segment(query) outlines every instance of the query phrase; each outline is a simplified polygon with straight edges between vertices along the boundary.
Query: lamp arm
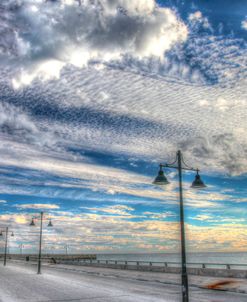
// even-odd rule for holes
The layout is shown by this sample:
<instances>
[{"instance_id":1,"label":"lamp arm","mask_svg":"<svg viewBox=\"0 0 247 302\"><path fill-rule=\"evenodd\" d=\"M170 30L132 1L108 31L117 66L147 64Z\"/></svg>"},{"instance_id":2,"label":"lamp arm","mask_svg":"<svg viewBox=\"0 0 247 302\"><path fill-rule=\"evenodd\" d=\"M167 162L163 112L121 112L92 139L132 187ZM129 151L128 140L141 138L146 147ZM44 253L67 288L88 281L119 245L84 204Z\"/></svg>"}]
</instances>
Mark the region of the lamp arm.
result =
<instances>
[{"instance_id":1,"label":"lamp arm","mask_svg":"<svg viewBox=\"0 0 247 302\"><path fill-rule=\"evenodd\" d=\"M172 166L177 163L178 163L178 154L176 154L176 157L174 161L170 163L165 164L168 166Z\"/></svg>"},{"instance_id":2,"label":"lamp arm","mask_svg":"<svg viewBox=\"0 0 247 302\"><path fill-rule=\"evenodd\" d=\"M173 168L174 164L176 164L178 161L178 156L176 153L176 157L174 161L170 163L168 163L162 164L161 162L160 167L169 167Z\"/></svg>"},{"instance_id":3,"label":"lamp arm","mask_svg":"<svg viewBox=\"0 0 247 302\"><path fill-rule=\"evenodd\" d=\"M191 167L185 163L182 153L180 151L180 155L181 161L183 164L184 165L180 167L180 169L190 171L198 172L201 170L197 169L196 169L192 167ZM170 163L160 164L161 167L173 168L178 170L179 169L178 164L178 154L177 152L176 157L175 161L174 161Z\"/></svg>"},{"instance_id":4,"label":"lamp arm","mask_svg":"<svg viewBox=\"0 0 247 302\"><path fill-rule=\"evenodd\" d=\"M174 165L168 164L161 164L162 167L173 168L178 170L179 168L179 167ZM187 167L181 167L182 170L190 171L194 171L196 172L199 171L197 172L201 171L198 169Z\"/></svg>"},{"instance_id":5,"label":"lamp arm","mask_svg":"<svg viewBox=\"0 0 247 302\"><path fill-rule=\"evenodd\" d=\"M185 167L186 168L187 168L193 171L199 171L199 169L192 168L191 166L187 165L185 161L182 152L181 154L181 160L183 164Z\"/></svg>"}]
</instances>

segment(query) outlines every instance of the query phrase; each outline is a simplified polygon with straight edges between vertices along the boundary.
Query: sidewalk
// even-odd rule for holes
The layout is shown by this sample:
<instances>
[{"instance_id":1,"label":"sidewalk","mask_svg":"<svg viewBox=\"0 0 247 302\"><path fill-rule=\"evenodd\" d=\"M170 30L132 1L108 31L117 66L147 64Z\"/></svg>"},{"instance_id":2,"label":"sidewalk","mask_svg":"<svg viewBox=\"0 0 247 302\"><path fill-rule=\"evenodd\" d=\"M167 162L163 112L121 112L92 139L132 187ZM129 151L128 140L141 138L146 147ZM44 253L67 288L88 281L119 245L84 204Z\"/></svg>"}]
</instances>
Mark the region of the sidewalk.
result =
<instances>
[{"instance_id":1,"label":"sidewalk","mask_svg":"<svg viewBox=\"0 0 247 302\"><path fill-rule=\"evenodd\" d=\"M180 276L173 274L155 273L97 268L91 267L42 264L42 275L37 275L37 264L29 263L8 262L6 267L0 265L0 301L3 302L181 302L181 291ZM236 283L230 283L222 289L227 291L211 290L206 287L211 283L217 281L227 281L222 279L189 276L189 285L190 302L247 302L247 294L239 292L242 290L246 291L247 285L245 280L241 280L235 279Z\"/></svg>"}]
</instances>

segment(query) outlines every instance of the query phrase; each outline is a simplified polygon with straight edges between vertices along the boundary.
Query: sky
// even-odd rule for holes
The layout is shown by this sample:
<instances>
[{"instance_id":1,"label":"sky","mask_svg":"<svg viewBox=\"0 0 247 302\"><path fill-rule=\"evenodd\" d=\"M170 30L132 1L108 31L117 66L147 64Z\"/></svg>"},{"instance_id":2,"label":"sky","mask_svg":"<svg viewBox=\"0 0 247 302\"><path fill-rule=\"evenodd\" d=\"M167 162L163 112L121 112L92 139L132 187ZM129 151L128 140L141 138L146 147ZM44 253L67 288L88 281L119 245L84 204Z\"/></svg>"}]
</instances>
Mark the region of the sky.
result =
<instances>
[{"instance_id":1,"label":"sky","mask_svg":"<svg viewBox=\"0 0 247 302\"><path fill-rule=\"evenodd\" d=\"M247 137L246 81L247 67L247 5L245 0L186 1L122 0L2 0L0 6L0 201L0 226L2 230L8 225L15 235L9 239L11 252L19 252L21 243L25 252L37 252L39 213L44 211L44 252L65 252L65 246L72 253L176 253L180 251L179 230L178 178L176 169L165 169L170 184L163 188L154 186L152 182L157 174L159 163L174 162L177 150L181 150L187 166L199 169L207 188L195 191L190 187L195 172L184 172L183 177L187 252L228 252L247 251ZM34 215L37 227L30 228L29 223ZM54 228L46 228L50 218ZM2 238L0 248L5 244Z\"/></svg>"}]
</instances>

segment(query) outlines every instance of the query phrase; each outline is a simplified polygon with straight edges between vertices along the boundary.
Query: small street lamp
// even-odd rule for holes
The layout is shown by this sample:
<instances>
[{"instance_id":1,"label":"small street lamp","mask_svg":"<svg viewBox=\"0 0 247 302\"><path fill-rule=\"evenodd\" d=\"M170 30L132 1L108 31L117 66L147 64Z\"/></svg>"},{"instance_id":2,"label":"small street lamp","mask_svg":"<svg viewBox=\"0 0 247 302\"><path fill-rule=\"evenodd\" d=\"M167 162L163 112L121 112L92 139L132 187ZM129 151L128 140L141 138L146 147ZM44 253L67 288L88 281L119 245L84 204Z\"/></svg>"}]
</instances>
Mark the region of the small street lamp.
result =
<instances>
[{"instance_id":1,"label":"small street lamp","mask_svg":"<svg viewBox=\"0 0 247 302\"><path fill-rule=\"evenodd\" d=\"M30 226L35 226L35 219L40 219L40 231L39 246L38 263L38 269L37 274L41 274L41 264L42 248L42 240L43 224L43 220L44 212L40 212L40 216L33 217L31 221ZM49 219L48 227L52 227L53 225L51 221L51 219Z\"/></svg>"},{"instance_id":2,"label":"small street lamp","mask_svg":"<svg viewBox=\"0 0 247 302\"><path fill-rule=\"evenodd\" d=\"M6 227L5 230L1 230L0 232L0 236L3 236L3 233L5 233L5 245L4 260L4 264L2 265L6 266L7 260L8 243L8 237L9 231L9 227ZM12 233L11 231L11 237L15 236L14 235L13 231Z\"/></svg>"},{"instance_id":3,"label":"small street lamp","mask_svg":"<svg viewBox=\"0 0 247 302\"><path fill-rule=\"evenodd\" d=\"M23 253L23 250L24 244L21 243L19 246L20 250L20 255L24 254Z\"/></svg>"},{"instance_id":4,"label":"small street lamp","mask_svg":"<svg viewBox=\"0 0 247 302\"><path fill-rule=\"evenodd\" d=\"M67 243L64 248L65 248L65 252L67 256L68 255L68 251L69 245Z\"/></svg>"},{"instance_id":5,"label":"small street lamp","mask_svg":"<svg viewBox=\"0 0 247 302\"><path fill-rule=\"evenodd\" d=\"M189 302L189 296L188 279L186 261L186 256L185 235L184 218L183 195L182 172L182 170L195 171L196 173L195 179L192 184L191 187L196 189L205 188L206 186L201 179L199 174L199 170L190 167L185 164L181 151L177 151L177 152L175 161L169 164L160 164L160 169L157 176L152 184L159 185L165 185L170 184L166 177L164 173L163 168L164 167L172 168L178 170L179 178L179 189L180 211L180 221L181 243L181 249L182 271L182 302Z\"/></svg>"}]
</instances>

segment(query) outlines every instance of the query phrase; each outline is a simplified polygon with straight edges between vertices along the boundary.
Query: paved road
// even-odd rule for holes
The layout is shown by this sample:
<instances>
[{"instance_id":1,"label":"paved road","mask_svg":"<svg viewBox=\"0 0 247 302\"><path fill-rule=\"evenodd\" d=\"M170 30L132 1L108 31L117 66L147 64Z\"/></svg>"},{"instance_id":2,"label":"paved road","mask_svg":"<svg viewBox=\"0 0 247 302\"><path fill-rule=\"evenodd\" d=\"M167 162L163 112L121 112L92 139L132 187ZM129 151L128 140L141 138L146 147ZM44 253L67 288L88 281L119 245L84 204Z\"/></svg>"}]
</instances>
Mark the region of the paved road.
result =
<instances>
[{"instance_id":1,"label":"paved road","mask_svg":"<svg viewBox=\"0 0 247 302\"><path fill-rule=\"evenodd\" d=\"M43 271L42 275L36 275L36 266L9 263L7 267L0 266L0 302L7 302L81 302L93 301L112 302L166 302L181 301L180 290L180 286L172 283L168 275L168 284L164 283L164 273L162 281L151 278L148 282L146 272L141 279L142 273L124 271L123 278L120 270L118 275L115 270L101 270L96 268L84 269L80 269L60 266L59 268L51 267L43 267ZM193 286L190 288L191 302L202 302L206 301L215 302L247 302L247 294L242 294L207 290Z\"/></svg>"}]
</instances>

